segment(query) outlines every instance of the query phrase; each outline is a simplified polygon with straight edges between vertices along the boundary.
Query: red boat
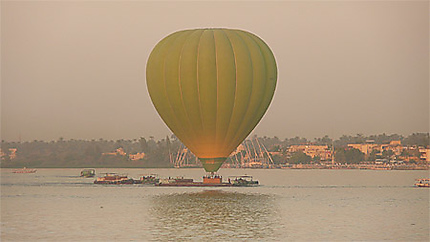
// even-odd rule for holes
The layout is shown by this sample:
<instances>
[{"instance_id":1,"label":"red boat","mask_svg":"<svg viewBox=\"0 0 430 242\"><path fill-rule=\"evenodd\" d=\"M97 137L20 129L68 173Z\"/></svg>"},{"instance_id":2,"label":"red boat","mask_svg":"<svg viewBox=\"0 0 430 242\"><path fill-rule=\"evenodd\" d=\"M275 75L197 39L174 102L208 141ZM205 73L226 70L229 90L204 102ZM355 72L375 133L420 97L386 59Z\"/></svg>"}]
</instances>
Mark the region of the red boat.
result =
<instances>
[{"instance_id":1,"label":"red boat","mask_svg":"<svg viewBox=\"0 0 430 242\"><path fill-rule=\"evenodd\" d=\"M34 169L30 169L25 167L21 169L16 169L11 172L15 173L34 173L38 170Z\"/></svg>"}]
</instances>

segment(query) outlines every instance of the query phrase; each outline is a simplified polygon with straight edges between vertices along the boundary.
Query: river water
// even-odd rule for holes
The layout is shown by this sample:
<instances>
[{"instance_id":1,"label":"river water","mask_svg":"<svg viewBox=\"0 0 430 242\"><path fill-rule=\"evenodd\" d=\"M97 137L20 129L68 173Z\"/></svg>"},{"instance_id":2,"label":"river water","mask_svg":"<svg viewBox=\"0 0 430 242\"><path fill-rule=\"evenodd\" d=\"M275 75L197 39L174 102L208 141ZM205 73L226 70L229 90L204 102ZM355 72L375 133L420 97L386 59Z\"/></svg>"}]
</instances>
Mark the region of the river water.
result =
<instances>
[{"instance_id":1,"label":"river water","mask_svg":"<svg viewBox=\"0 0 430 242\"><path fill-rule=\"evenodd\" d=\"M140 185L93 185L94 178L78 178L80 169L39 169L35 174L14 174L11 169L1 169L1 241L221 241L238 240L257 241L380 240L429 241L429 189L412 187L415 179L429 177L429 171L321 170L241 169L220 169L222 176L250 174L262 184L258 187L234 187L214 188L192 187L155 187ZM108 172L126 173L137 179L140 174L155 173L163 177L181 175L202 181L203 169L97 169L97 173Z\"/></svg>"}]
</instances>

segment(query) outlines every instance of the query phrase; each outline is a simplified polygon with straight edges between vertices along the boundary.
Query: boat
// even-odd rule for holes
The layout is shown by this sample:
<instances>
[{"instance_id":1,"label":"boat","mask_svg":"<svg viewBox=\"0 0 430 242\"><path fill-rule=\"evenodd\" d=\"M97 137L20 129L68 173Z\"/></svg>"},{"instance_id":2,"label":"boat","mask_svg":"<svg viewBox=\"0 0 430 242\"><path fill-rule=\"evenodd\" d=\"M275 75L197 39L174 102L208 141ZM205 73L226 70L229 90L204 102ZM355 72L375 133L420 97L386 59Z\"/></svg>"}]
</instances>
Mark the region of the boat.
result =
<instances>
[{"instance_id":1,"label":"boat","mask_svg":"<svg viewBox=\"0 0 430 242\"><path fill-rule=\"evenodd\" d=\"M196 183L194 181L192 178L186 178L179 176L174 178L172 177L159 179L159 182L154 185L158 186L190 186Z\"/></svg>"},{"instance_id":2,"label":"boat","mask_svg":"<svg viewBox=\"0 0 430 242\"><path fill-rule=\"evenodd\" d=\"M16 169L11 172L16 173L34 173L38 170L35 169L32 169L24 167L21 169Z\"/></svg>"},{"instance_id":3,"label":"boat","mask_svg":"<svg viewBox=\"0 0 430 242\"><path fill-rule=\"evenodd\" d=\"M174 186L179 187L177 186L186 187L228 187L233 185L230 183L222 182L222 177L217 175L212 175L210 176L204 176L203 178L203 182L195 182L193 179L189 178L180 177L164 179L160 179L159 183L155 184L157 186Z\"/></svg>"},{"instance_id":4,"label":"boat","mask_svg":"<svg viewBox=\"0 0 430 242\"><path fill-rule=\"evenodd\" d=\"M106 175L102 177L98 177L94 182L96 184L113 184L117 185L122 184L135 184L135 180L132 179L125 175L120 175L116 173L103 173Z\"/></svg>"},{"instance_id":5,"label":"boat","mask_svg":"<svg viewBox=\"0 0 430 242\"><path fill-rule=\"evenodd\" d=\"M228 182L222 182L222 176L211 174L203 177L203 182L196 182L192 179L180 177L164 179L160 179L159 183L154 184L157 186L165 186L198 187L222 187L243 186L258 186L258 181L253 180L252 176L235 176L228 179Z\"/></svg>"},{"instance_id":6,"label":"boat","mask_svg":"<svg viewBox=\"0 0 430 242\"><path fill-rule=\"evenodd\" d=\"M160 186L188 187L221 187L244 186L254 186L258 185L258 181L253 180L252 176L244 175L246 176L234 176L234 179L228 179L228 182L222 182L222 176L212 174L204 177L202 182L197 182L190 178L185 178L181 176L175 177L170 177L162 179L158 178L158 176L153 174L141 176L139 180L135 180L124 175L119 175L115 173L103 173L106 174L102 177L98 177L94 182L96 184L142 184Z\"/></svg>"},{"instance_id":7,"label":"boat","mask_svg":"<svg viewBox=\"0 0 430 242\"><path fill-rule=\"evenodd\" d=\"M230 183L234 186L255 186L259 185L259 182L255 180L253 180L253 177L249 175L243 175L241 176L230 176L228 179L229 183Z\"/></svg>"},{"instance_id":8,"label":"boat","mask_svg":"<svg viewBox=\"0 0 430 242\"><path fill-rule=\"evenodd\" d=\"M140 177L140 179L135 181L136 184L149 184L153 185L159 183L160 180L156 174L151 174L149 175L144 175Z\"/></svg>"},{"instance_id":9,"label":"boat","mask_svg":"<svg viewBox=\"0 0 430 242\"><path fill-rule=\"evenodd\" d=\"M95 170L96 169L83 169L82 171L81 169L80 176L83 177L94 177L96 173Z\"/></svg>"},{"instance_id":10,"label":"boat","mask_svg":"<svg viewBox=\"0 0 430 242\"><path fill-rule=\"evenodd\" d=\"M428 178L424 178L422 179L418 179L416 180L414 185L417 187L430 187L430 179Z\"/></svg>"}]
</instances>

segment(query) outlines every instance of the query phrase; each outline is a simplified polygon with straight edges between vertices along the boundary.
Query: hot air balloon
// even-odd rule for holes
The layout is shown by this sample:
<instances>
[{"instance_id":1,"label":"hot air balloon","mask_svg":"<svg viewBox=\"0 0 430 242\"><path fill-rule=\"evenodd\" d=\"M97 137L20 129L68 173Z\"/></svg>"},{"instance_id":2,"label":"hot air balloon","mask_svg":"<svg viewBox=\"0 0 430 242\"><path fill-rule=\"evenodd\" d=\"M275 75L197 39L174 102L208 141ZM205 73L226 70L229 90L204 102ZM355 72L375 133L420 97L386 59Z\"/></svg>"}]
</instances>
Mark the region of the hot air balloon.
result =
<instances>
[{"instance_id":1,"label":"hot air balloon","mask_svg":"<svg viewBox=\"0 0 430 242\"><path fill-rule=\"evenodd\" d=\"M169 128L198 158L207 172L216 172L222 164L243 140L248 136L264 115L273 97L277 80L277 71L276 62L273 54L265 42L256 35L242 30L218 28L212 29L198 29L178 31L169 35L160 41L153 49L147 62L146 72L147 86L151 99L158 113Z\"/></svg>"}]
</instances>

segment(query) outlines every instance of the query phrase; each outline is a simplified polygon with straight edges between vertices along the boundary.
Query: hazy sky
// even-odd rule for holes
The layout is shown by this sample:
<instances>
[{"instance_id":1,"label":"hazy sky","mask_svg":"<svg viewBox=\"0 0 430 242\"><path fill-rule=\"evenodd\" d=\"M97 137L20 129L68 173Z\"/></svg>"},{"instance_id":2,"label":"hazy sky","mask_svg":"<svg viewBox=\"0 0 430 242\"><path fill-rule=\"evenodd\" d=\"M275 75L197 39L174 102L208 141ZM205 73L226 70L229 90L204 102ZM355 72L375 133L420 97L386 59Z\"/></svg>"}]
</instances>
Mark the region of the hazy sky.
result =
<instances>
[{"instance_id":1,"label":"hazy sky","mask_svg":"<svg viewBox=\"0 0 430 242\"><path fill-rule=\"evenodd\" d=\"M259 35L271 48L276 58L278 67L278 84L272 104L253 134L284 138L298 136L310 138L316 137L363 134L396 133L407 135L413 132L429 132L429 1L361 1L355 2L333 1L216 2L164 1L44 1L1 1L1 138L10 141L25 140L88 139L130 139L153 136L159 139L171 134L153 107L146 88L145 71L147 58L157 42L172 32L191 28L220 27L242 29Z\"/></svg>"}]
</instances>

